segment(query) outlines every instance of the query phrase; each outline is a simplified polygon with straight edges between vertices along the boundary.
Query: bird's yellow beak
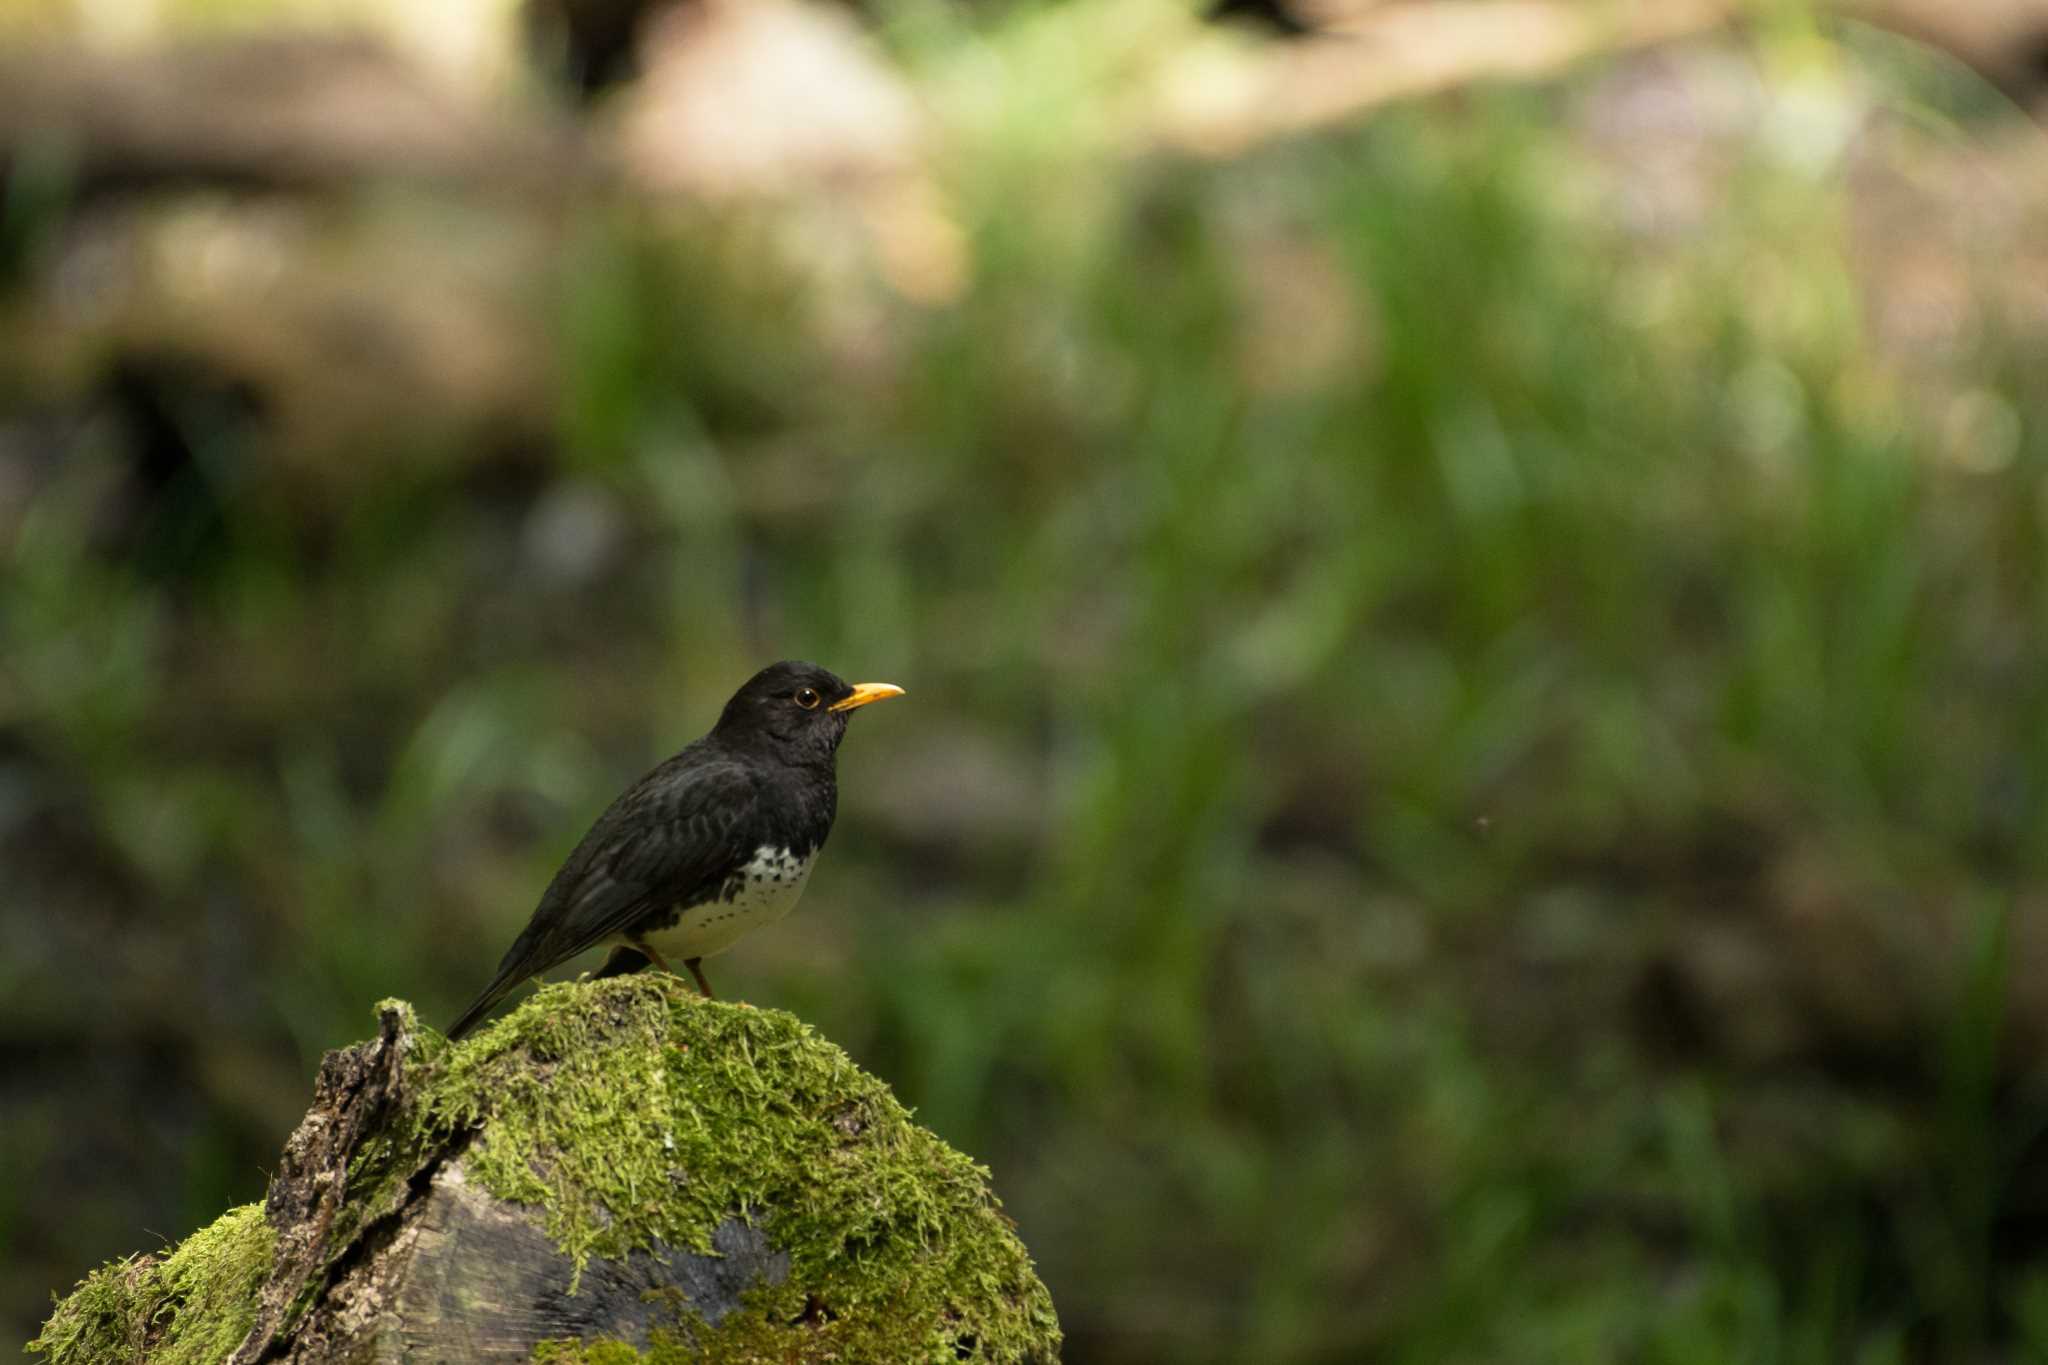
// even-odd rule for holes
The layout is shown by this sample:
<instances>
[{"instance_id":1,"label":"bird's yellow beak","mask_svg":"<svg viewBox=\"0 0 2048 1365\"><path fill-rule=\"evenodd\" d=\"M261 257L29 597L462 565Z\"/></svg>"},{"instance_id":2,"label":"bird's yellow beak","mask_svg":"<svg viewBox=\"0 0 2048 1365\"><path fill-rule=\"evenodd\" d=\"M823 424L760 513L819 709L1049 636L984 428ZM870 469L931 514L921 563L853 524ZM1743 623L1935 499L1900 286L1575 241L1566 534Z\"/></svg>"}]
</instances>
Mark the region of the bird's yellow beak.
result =
<instances>
[{"instance_id":1,"label":"bird's yellow beak","mask_svg":"<svg viewBox=\"0 0 2048 1365\"><path fill-rule=\"evenodd\" d=\"M850 695L830 705L827 709L834 712L849 711L876 701L903 695L904 689L896 685L885 683L856 683Z\"/></svg>"}]
</instances>

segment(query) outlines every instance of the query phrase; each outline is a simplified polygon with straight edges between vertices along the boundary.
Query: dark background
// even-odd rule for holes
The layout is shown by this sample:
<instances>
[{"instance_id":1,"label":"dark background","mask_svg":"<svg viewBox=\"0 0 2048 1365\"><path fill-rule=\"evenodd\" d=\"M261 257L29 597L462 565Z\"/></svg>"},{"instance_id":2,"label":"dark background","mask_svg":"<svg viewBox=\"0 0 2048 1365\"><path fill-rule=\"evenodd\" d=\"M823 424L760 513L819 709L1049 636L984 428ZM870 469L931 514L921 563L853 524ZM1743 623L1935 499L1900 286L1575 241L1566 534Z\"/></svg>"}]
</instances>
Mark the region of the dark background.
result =
<instances>
[{"instance_id":1,"label":"dark background","mask_svg":"<svg viewBox=\"0 0 2048 1365\"><path fill-rule=\"evenodd\" d=\"M0 14L0 1337L31 1335L49 1296L104 1258L164 1245L260 1192L323 1051L365 1035L384 995L444 1022L486 978L559 860L615 791L708 725L739 680L786 655L910 691L860 717L841 754L841 824L797 915L717 962L721 991L812 1020L993 1175L1052 1289L1077 1361L2011 1361L2048 1355L2048 925L2048 141L2025 111L2026 48L2004 69L1798 6L1553 66L1498 84L1500 33L1393 5L1421 44L1294 40L1204 26L1168 5L708 11L631 24L598 8L168 7L101 33L111 8ZM1233 80L1360 91L1371 68L1386 90L1288 124L1278 97L1232 105Z\"/></svg>"}]
</instances>

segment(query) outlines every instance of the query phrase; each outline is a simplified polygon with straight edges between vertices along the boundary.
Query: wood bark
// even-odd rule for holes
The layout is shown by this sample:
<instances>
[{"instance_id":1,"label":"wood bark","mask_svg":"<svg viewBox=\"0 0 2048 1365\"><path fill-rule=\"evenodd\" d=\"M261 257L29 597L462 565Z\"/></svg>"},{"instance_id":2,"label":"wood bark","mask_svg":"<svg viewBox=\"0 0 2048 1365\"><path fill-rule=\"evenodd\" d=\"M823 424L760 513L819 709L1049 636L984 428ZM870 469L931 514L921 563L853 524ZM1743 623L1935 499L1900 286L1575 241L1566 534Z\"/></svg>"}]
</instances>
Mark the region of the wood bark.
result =
<instances>
[{"instance_id":1,"label":"wood bark","mask_svg":"<svg viewBox=\"0 0 2048 1365\"><path fill-rule=\"evenodd\" d=\"M541 1341L614 1339L641 1346L684 1310L715 1326L756 1283L781 1283L790 1267L760 1228L729 1218L713 1234L714 1256L661 1246L617 1260L592 1259L579 1275L540 1225L538 1210L501 1201L466 1178L462 1153L473 1135L457 1135L421 1164L393 1205L366 1216L348 1200L350 1171L370 1142L385 1137L404 1109L406 1031L398 1010L385 1009L377 1037L325 1057L309 1111L288 1142L265 1203L266 1219L278 1233L274 1266L261 1297L256 1323L230 1365L276 1362L526 1361Z\"/></svg>"}]
</instances>

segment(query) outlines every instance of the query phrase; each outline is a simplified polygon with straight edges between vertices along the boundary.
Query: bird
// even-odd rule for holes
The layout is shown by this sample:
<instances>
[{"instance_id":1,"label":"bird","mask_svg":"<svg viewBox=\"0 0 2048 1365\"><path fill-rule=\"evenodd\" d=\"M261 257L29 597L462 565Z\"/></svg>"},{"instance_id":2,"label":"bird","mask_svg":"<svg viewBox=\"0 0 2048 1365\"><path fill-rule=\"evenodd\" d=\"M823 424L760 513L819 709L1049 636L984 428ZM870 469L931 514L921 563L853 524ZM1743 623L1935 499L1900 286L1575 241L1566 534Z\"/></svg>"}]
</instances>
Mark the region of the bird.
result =
<instances>
[{"instance_id":1,"label":"bird","mask_svg":"<svg viewBox=\"0 0 2048 1365\"><path fill-rule=\"evenodd\" d=\"M489 984L446 1032L459 1039L521 982L602 943L613 949L596 976L602 979L681 961L705 998L715 998L700 964L751 931L782 919L797 902L837 813L836 756L853 710L904 692L892 683L849 683L818 665L790 659L763 668L736 691L709 732L648 772L603 812L557 871Z\"/></svg>"}]
</instances>

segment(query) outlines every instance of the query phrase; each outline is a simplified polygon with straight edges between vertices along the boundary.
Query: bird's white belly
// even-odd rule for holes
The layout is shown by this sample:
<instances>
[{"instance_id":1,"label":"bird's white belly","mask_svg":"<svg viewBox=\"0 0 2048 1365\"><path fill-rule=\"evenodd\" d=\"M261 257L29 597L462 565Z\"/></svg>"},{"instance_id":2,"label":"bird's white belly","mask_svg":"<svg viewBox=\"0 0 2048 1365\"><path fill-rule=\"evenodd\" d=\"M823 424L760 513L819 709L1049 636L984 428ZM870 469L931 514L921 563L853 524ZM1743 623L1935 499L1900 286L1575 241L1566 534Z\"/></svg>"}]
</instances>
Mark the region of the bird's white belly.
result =
<instances>
[{"instance_id":1,"label":"bird's white belly","mask_svg":"<svg viewBox=\"0 0 2048 1365\"><path fill-rule=\"evenodd\" d=\"M809 874L812 858L763 844L746 865L726 880L719 896L683 910L676 924L646 933L644 939L674 967L691 958L707 957L723 952L744 935L784 918L798 901Z\"/></svg>"}]
</instances>

